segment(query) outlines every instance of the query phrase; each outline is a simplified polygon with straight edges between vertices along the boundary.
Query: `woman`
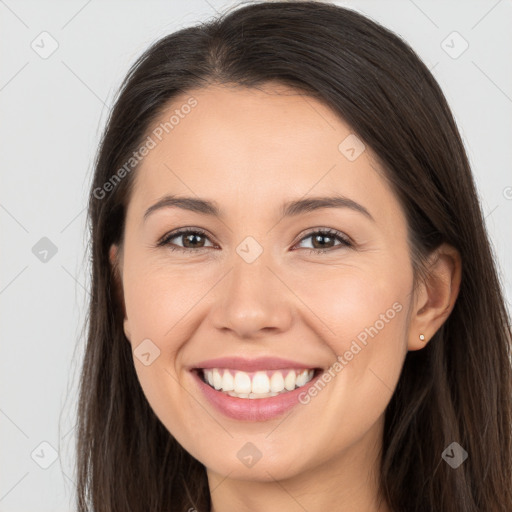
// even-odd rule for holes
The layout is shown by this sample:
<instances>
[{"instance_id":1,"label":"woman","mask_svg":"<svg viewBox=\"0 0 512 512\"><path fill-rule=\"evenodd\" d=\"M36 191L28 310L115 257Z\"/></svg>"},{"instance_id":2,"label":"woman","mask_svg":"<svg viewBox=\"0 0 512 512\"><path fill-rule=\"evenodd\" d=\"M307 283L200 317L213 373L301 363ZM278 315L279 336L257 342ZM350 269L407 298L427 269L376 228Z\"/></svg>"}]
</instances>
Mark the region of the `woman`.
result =
<instances>
[{"instance_id":1,"label":"woman","mask_svg":"<svg viewBox=\"0 0 512 512\"><path fill-rule=\"evenodd\" d=\"M453 117L438 84L411 48L393 33L352 10L315 2L272 2L242 6L206 24L181 30L158 41L137 61L126 78L109 119L97 159L89 206L93 271L87 345L81 383L78 441L78 506L80 511L256 511L335 510L384 512L512 510L510 325L466 153Z\"/></svg>"}]
</instances>

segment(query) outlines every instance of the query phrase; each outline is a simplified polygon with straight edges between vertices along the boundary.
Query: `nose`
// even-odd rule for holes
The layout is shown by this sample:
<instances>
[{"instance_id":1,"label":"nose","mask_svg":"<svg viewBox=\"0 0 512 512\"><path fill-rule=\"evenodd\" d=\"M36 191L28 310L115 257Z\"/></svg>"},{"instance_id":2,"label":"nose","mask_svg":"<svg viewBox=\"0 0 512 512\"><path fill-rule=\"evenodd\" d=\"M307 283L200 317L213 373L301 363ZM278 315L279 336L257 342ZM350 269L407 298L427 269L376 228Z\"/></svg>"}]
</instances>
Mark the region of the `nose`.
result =
<instances>
[{"instance_id":1,"label":"nose","mask_svg":"<svg viewBox=\"0 0 512 512\"><path fill-rule=\"evenodd\" d=\"M271 267L267 259L261 256L255 261L249 264L241 258L234 257L232 269L218 285L215 304L210 312L212 316L214 327L223 331L230 331L239 338L248 339L255 339L283 332L290 328L293 317L293 294L286 285L283 278L277 269Z\"/></svg>"}]
</instances>

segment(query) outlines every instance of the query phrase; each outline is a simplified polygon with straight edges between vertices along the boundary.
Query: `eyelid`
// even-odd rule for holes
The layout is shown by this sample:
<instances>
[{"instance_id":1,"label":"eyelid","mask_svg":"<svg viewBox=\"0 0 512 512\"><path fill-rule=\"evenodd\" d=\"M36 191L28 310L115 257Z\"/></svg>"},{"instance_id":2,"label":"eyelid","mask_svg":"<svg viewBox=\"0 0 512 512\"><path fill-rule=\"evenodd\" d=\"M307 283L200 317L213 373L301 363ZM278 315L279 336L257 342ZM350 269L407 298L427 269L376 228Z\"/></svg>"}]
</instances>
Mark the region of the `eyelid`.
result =
<instances>
[{"instance_id":1,"label":"eyelid","mask_svg":"<svg viewBox=\"0 0 512 512\"><path fill-rule=\"evenodd\" d=\"M333 228L328 228L324 226L318 226L313 228L309 228L306 232L302 233L294 244L294 246L296 245L304 239L313 234L320 233L337 237L343 241L343 242L349 246L355 245L352 239L347 235L342 232L337 230Z\"/></svg>"},{"instance_id":2,"label":"eyelid","mask_svg":"<svg viewBox=\"0 0 512 512\"><path fill-rule=\"evenodd\" d=\"M210 239L210 236L204 229L196 227L190 226L192 227L186 227L178 228L163 235L158 241L156 245L158 247L163 246L170 245L169 240L181 236L191 233L195 233L203 235L205 238ZM197 252L201 250L207 248L190 249L182 247L176 247L180 249L187 251L193 251ZM210 242L214 243L211 239Z\"/></svg>"}]
</instances>

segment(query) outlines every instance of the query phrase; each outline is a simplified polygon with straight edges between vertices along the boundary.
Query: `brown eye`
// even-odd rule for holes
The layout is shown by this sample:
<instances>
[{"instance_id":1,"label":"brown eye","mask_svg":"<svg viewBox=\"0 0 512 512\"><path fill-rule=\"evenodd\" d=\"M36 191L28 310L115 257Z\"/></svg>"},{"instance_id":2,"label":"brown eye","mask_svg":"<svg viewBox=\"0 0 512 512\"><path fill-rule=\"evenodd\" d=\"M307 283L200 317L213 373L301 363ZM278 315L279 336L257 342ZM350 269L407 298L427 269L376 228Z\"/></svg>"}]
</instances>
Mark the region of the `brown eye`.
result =
<instances>
[{"instance_id":1,"label":"brown eye","mask_svg":"<svg viewBox=\"0 0 512 512\"><path fill-rule=\"evenodd\" d=\"M353 243L341 233L335 230L329 229L327 230L319 230L311 232L306 236L301 239L300 243L308 238L312 240L312 247L310 248L310 252L317 253L321 253L328 252L336 247L351 247ZM341 243L336 244L337 240Z\"/></svg>"},{"instance_id":2,"label":"brown eye","mask_svg":"<svg viewBox=\"0 0 512 512\"><path fill-rule=\"evenodd\" d=\"M164 237L158 244L158 246L167 246L170 250L193 251L197 251L208 247L204 245L208 238L204 231L197 229L189 229L172 232L164 236ZM183 245L178 245L171 241L176 239L181 240Z\"/></svg>"},{"instance_id":3,"label":"brown eye","mask_svg":"<svg viewBox=\"0 0 512 512\"><path fill-rule=\"evenodd\" d=\"M204 244L204 236L200 234L196 233L190 233L183 235L179 235L181 236L183 241L184 241L184 247L193 248L197 248L198 246L202 247L201 243L201 239Z\"/></svg>"},{"instance_id":4,"label":"brown eye","mask_svg":"<svg viewBox=\"0 0 512 512\"><path fill-rule=\"evenodd\" d=\"M205 244L209 239L204 231L196 229L184 229L167 234L158 242L157 246L167 246L171 251L179 250L183 252L198 251L209 248ZM338 231L330 229L321 230L316 229L300 240L299 244L308 239L312 239L312 246L309 252L318 253L325 253L336 249L336 247L352 247L352 244L348 238ZM172 241L176 239L181 240L182 245L177 244Z\"/></svg>"}]
</instances>

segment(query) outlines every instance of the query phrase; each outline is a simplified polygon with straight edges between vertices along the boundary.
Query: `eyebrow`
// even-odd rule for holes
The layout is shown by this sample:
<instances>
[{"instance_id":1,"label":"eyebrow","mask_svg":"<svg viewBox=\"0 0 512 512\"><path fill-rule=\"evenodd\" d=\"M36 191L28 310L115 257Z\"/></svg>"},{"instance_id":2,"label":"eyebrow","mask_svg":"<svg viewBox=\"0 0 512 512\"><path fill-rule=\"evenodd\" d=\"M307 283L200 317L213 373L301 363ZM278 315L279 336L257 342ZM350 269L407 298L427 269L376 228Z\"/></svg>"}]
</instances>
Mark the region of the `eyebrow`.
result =
<instances>
[{"instance_id":1,"label":"eyebrow","mask_svg":"<svg viewBox=\"0 0 512 512\"><path fill-rule=\"evenodd\" d=\"M281 213L283 217L295 216L324 208L347 208L359 212L375 223L375 220L368 210L360 204L342 195L335 195L333 196L313 197L302 199L294 200L284 203L281 208ZM143 219L145 221L154 212L160 209L173 207L206 215L218 217L222 217L220 208L216 202L194 197L188 197L172 195L167 195L160 199L146 210Z\"/></svg>"}]
</instances>

